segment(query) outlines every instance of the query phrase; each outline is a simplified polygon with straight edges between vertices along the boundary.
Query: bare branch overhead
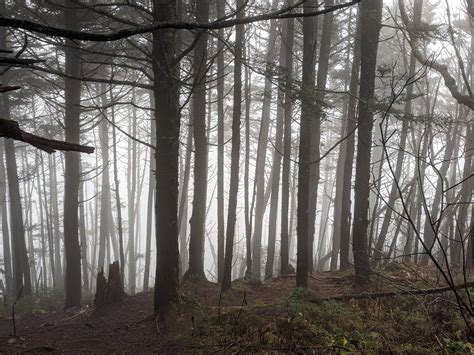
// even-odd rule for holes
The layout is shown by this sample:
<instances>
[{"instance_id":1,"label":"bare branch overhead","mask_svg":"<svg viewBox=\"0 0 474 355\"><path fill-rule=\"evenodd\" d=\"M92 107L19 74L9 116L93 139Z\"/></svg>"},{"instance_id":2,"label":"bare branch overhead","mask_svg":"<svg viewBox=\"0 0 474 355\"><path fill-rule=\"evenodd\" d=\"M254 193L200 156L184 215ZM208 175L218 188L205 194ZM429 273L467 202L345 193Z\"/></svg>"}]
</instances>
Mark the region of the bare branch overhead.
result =
<instances>
[{"instance_id":1,"label":"bare branch overhead","mask_svg":"<svg viewBox=\"0 0 474 355\"><path fill-rule=\"evenodd\" d=\"M101 42L114 41L130 37L135 35L147 33L162 29L200 29L211 30L230 27L273 19L281 19L305 17L317 16L353 6L362 0L354 0L346 3L329 7L318 11L302 13L290 12L295 9L292 7L285 7L276 11L264 14L247 17L241 19L219 20L210 23L188 22L155 22L148 25L139 25L112 32L99 33L82 31L77 31L41 24L26 20L4 17L0 17L0 26L15 28L57 37L88 41Z\"/></svg>"}]
</instances>

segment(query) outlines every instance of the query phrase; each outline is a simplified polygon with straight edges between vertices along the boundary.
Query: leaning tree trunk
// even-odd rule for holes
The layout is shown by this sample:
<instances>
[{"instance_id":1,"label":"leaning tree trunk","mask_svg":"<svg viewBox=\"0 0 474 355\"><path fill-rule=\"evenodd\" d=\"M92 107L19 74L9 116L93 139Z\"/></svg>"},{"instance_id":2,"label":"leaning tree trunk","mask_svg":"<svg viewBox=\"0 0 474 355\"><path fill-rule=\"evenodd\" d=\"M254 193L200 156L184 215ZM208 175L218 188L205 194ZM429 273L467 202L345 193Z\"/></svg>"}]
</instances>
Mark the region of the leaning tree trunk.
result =
<instances>
[{"instance_id":1,"label":"leaning tree trunk","mask_svg":"<svg viewBox=\"0 0 474 355\"><path fill-rule=\"evenodd\" d=\"M395 202L398 197L398 192L397 185L400 179L403 167L404 156L409 126L409 121L412 111L413 84L408 86L406 96L409 99L405 101L404 112L404 117L401 130L400 138L400 142L397 146L398 151L397 156L397 161L393 178L393 181L387 203L388 207L386 211L377 242L375 247L374 256L376 262L379 262L383 253L383 248L390 223ZM412 50L411 52L409 64L408 77L411 78L415 75L416 65L416 59ZM415 6L414 20L417 24L421 17L421 6Z\"/></svg>"},{"instance_id":2,"label":"leaning tree trunk","mask_svg":"<svg viewBox=\"0 0 474 355\"><path fill-rule=\"evenodd\" d=\"M361 28L361 73L358 118L359 122L358 133L355 185L355 197L353 231L353 247L355 274L354 285L362 285L368 282L371 272L369 260L367 240L370 185L370 169L373 121L373 106L376 64L378 45L378 41L381 24L382 0L367 0L362 2L360 10Z\"/></svg>"}]
</instances>

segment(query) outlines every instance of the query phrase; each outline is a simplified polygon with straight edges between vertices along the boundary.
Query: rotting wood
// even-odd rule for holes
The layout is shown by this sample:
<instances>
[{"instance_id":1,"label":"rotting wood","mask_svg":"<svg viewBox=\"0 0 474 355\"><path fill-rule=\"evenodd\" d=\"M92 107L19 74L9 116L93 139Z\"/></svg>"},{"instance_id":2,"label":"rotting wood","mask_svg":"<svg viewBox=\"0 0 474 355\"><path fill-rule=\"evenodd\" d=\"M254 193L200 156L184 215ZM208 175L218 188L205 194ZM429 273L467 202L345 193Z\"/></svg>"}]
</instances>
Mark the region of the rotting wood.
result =
<instances>
[{"instance_id":1,"label":"rotting wood","mask_svg":"<svg viewBox=\"0 0 474 355\"><path fill-rule=\"evenodd\" d=\"M116 261L109 265L109 276L108 281L105 277L103 266L97 276L96 293L94 301L94 305L96 310L107 304L119 303L124 301L127 295L124 290L120 272L119 261Z\"/></svg>"}]
</instances>

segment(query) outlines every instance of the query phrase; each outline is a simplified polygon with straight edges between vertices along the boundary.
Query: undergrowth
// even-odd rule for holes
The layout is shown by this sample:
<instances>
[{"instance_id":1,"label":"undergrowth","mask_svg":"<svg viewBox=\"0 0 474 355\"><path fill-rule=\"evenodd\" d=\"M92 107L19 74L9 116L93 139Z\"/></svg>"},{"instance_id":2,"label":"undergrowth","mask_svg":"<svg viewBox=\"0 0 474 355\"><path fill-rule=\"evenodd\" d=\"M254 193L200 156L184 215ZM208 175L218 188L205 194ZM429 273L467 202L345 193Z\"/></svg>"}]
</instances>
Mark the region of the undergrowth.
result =
<instances>
[{"instance_id":1,"label":"undergrowth","mask_svg":"<svg viewBox=\"0 0 474 355\"><path fill-rule=\"evenodd\" d=\"M293 294L272 304L257 303L251 306L223 308L219 311L211 310L198 302L193 302L193 327L191 332L179 332L173 336L173 343L184 348L202 351L251 352L259 351L275 353L282 352L328 352L347 353L352 352L375 353L379 352L412 353L465 353L474 352L463 326L462 320L455 308L448 303L436 298L395 297L379 300L362 300L346 302L324 301L318 300L315 294L309 290L297 289Z\"/></svg>"}]
</instances>

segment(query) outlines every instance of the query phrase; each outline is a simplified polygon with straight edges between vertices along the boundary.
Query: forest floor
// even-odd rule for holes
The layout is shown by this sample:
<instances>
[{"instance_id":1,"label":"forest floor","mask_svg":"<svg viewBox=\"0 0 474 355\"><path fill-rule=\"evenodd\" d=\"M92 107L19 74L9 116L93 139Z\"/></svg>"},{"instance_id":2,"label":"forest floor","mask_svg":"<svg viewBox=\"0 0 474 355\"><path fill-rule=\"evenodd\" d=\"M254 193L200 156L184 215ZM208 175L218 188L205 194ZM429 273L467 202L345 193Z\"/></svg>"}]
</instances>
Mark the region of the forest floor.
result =
<instances>
[{"instance_id":1,"label":"forest floor","mask_svg":"<svg viewBox=\"0 0 474 355\"><path fill-rule=\"evenodd\" d=\"M398 266L390 270L379 271L372 279L371 285L362 290L352 288L352 272L324 272L311 275L308 290L295 289L295 275L271 279L264 283L240 280L234 282L232 290L221 295L219 286L209 282L187 281L180 289L180 301L165 320L157 321L151 316L153 309L153 293L149 291L128 296L123 303L107 306L98 312L89 304L64 311L60 309L58 300L23 300L16 307L16 337L13 332L11 306L5 306L0 315L0 353L151 353L214 353L256 352L339 353L362 352L449 353L474 352L465 324L450 292L421 295L407 295L391 297L368 297L373 292L426 289L443 286L434 270L422 272L406 266ZM344 295L365 295L360 299L340 298ZM466 290L459 291L468 298Z\"/></svg>"}]
</instances>

